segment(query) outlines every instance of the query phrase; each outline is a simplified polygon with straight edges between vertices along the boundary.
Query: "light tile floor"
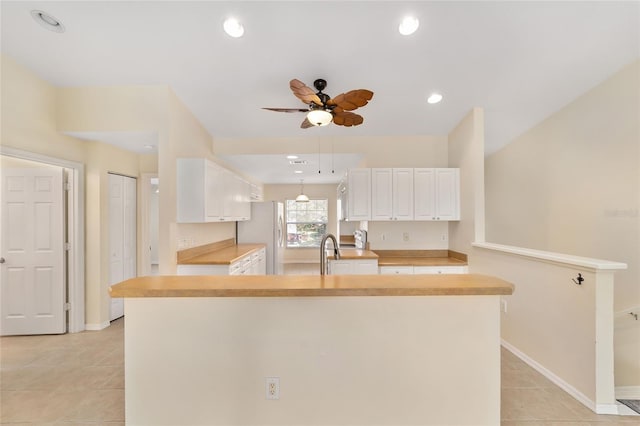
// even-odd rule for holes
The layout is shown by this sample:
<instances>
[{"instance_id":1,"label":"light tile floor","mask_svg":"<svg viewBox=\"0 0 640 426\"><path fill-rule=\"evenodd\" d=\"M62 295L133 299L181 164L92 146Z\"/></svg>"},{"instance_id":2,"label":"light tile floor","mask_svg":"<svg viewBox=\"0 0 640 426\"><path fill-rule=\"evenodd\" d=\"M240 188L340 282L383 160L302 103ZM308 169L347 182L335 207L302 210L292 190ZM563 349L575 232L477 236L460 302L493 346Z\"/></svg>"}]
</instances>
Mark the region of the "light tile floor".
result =
<instances>
[{"instance_id":1,"label":"light tile floor","mask_svg":"<svg viewBox=\"0 0 640 426\"><path fill-rule=\"evenodd\" d=\"M124 319L115 320L106 330L53 336L20 336L0 338L0 424L70 425L124 425ZM596 415L505 349L502 350L502 426L522 425L526 426L631 425L640 425L640 417ZM287 265L286 274L316 274L319 270L318 265Z\"/></svg>"}]
</instances>

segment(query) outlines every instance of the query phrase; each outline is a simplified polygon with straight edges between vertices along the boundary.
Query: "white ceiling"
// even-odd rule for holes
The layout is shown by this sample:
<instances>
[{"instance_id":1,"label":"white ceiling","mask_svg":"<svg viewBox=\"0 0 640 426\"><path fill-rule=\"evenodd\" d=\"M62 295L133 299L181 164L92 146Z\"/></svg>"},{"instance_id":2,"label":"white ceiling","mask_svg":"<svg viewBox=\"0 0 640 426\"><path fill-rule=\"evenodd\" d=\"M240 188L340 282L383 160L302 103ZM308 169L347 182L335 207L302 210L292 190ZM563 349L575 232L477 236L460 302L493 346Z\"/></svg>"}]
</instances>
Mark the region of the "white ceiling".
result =
<instances>
[{"instance_id":1,"label":"white ceiling","mask_svg":"<svg viewBox=\"0 0 640 426\"><path fill-rule=\"evenodd\" d=\"M473 106L485 108L486 152L490 154L640 56L640 2L524 2L284 1L219 1L60 2L1 1L1 46L3 51L56 86L169 85L215 138L353 136L446 135ZM362 126L349 128L333 125L303 130L298 127L305 115L268 112L260 107L305 107L290 91L287 82L296 77L311 87L316 78L327 79L326 93L333 95L364 87L375 92L372 102L357 111L365 118ZM60 34L48 31L35 23L30 14L31 9L45 10L63 23L67 31ZM412 36L400 36L396 27L408 12L419 18L421 27ZM232 15L245 26L245 36L236 40L223 33L222 21ZM432 90L442 92L444 100L435 106L425 102ZM249 167L275 167L266 159L257 163L246 157ZM134 138L139 146L147 144Z\"/></svg>"}]
</instances>

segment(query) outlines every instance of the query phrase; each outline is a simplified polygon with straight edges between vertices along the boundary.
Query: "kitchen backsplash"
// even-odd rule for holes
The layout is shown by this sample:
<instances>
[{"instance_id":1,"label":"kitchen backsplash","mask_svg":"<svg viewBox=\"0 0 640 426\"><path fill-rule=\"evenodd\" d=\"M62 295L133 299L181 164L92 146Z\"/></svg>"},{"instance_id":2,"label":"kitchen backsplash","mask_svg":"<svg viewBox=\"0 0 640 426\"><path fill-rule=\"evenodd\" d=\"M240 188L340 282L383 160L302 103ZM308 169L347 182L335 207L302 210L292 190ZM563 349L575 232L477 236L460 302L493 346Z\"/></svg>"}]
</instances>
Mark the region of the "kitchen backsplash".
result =
<instances>
[{"instance_id":1,"label":"kitchen backsplash","mask_svg":"<svg viewBox=\"0 0 640 426\"><path fill-rule=\"evenodd\" d=\"M449 242L448 233L448 222L442 221L432 221L418 222L412 221L400 222L386 222L368 221L368 239L370 249L389 250L425 250L448 249Z\"/></svg>"}]
</instances>

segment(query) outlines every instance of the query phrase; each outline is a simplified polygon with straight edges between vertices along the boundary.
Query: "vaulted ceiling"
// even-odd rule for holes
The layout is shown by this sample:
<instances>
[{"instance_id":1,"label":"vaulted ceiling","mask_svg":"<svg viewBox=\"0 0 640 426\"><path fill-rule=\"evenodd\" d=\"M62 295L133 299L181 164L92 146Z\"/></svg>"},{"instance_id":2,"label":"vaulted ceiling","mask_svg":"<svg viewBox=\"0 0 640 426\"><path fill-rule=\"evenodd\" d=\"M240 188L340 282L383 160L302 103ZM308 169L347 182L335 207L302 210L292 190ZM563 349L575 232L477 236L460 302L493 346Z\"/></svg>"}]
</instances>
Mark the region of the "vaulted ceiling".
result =
<instances>
[{"instance_id":1,"label":"vaulted ceiling","mask_svg":"<svg viewBox=\"0 0 640 426\"><path fill-rule=\"evenodd\" d=\"M2 1L1 6L1 50L56 86L169 85L214 138L389 136L446 135L473 106L485 108L487 154L493 152L640 56L640 2L525 2L283 1L194 1L102 1L60 2ZM304 108L303 103L292 95L288 82L295 77L312 87L316 77L328 80L325 92L333 96L352 89L366 88L376 93L370 104L356 111L364 117L364 124L351 128L333 125L300 129L304 113L284 114L260 109L264 107ZM65 26L64 34L47 31L35 22L30 13L35 8L49 13ZM406 14L419 18L420 26L414 34L405 37L398 32L398 24ZM223 21L232 15L244 25L244 37L232 38L223 31ZM439 104L428 104L425 99L434 91L445 96Z\"/></svg>"}]
</instances>

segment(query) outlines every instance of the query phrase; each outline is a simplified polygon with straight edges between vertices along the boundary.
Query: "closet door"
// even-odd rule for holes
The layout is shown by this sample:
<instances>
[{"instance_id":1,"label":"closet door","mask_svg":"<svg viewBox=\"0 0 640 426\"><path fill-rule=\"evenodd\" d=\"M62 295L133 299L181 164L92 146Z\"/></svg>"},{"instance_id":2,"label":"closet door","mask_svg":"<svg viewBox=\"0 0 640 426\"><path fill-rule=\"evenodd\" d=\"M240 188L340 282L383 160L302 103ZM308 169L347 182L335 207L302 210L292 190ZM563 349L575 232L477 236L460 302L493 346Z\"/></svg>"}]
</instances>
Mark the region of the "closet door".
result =
<instances>
[{"instance_id":1,"label":"closet door","mask_svg":"<svg viewBox=\"0 0 640 426\"><path fill-rule=\"evenodd\" d=\"M109 174L109 252L110 256L109 267L109 286L136 276L136 179L114 174ZM122 298L112 298L110 308L110 321L124 316L124 302Z\"/></svg>"}]
</instances>

